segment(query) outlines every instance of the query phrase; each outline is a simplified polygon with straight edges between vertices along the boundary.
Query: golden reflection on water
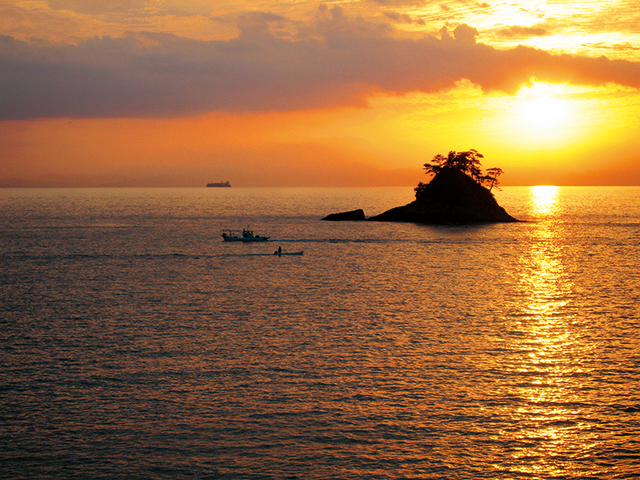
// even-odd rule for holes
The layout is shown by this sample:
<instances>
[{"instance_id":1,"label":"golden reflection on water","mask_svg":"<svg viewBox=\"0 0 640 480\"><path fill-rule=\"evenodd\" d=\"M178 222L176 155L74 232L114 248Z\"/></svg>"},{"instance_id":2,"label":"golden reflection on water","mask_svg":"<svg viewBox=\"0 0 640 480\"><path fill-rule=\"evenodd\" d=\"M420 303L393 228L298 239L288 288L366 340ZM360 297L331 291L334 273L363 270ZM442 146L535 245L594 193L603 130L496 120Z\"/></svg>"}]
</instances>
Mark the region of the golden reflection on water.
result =
<instances>
[{"instance_id":1,"label":"golden reflection on water","mask_svg":"<svg viewBox=\"0 0 640 480\"><path fill-rule=\"evenodd\" d=\"M529 255L524 266L522 280L523 285L528 293L526 309L529 313L539 320L551 318L558 310L566 304L571 288L566 282L562 257L562 247L565 240L561 227L553 221L558 209L559 186L536 186L531 188L530 214L537 220L533 225Z\"/></svg>"},{"instance_id":2,"label":"golden reflection on water","mask_svg":"<svg viewBox=\"0 0 640 480\"><path fill-rule=\"evenodd\" d=\"M531 213L537 216L555 213L558 207L558 200L559 186L540 185L531 187Z\"/></svg>"},{"instance_id":3,"label":"golden reflection on water","mask_svg":"<svg viewBox=\"0 0 640 480\"><path fill-rule=\"evenodd\" d=\"M553 186L531 187L530 216L535 219L531 224L530 248L521 260L520 286L522 294L512 326L511 353L508 368L515 381L509 387L509 394L519 396L522 406L511 414L518 427L514 435L521 442L512 454L514 470L530 475L551 476L577 474L576 467L571 460L585 454L595 443L587 432L588 428L579 420L580 390L580 343L572 326L576 317L570 307L574 287L566 271L563 256L563 247L566 239L560 223L555 221L560 209L560 188Z\"/></svg>"}]
</instances>

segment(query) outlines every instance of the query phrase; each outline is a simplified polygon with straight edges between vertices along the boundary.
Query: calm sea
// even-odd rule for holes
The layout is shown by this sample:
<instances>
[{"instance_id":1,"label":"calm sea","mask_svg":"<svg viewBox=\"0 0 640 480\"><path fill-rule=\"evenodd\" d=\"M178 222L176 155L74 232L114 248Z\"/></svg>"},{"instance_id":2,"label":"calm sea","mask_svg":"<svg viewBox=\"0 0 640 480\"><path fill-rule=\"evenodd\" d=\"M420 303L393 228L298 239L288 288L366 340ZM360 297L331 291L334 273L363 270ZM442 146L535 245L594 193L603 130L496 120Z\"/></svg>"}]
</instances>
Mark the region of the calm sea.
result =
<instances>
[{"instance_id":1,"label":"calm sea","mask_svg":"<svg viewBox=\"0 0 640 480\"><path fill-rule=\"evenodd\" d=\"M412 200L412 189L2 189L0 193L0 474L1 478L388 479L579 479L640 478L640 187L541 188L509 187L495 194L500 204L525 223L459 227L384 223L319 221L325 214L362 207L369 216ZM221 229L246 227L272 238L267 244L228 244L220 238ZM286 252L304 251L304 256L273 256L278 245Z\"/></svg>"}]
</instances>

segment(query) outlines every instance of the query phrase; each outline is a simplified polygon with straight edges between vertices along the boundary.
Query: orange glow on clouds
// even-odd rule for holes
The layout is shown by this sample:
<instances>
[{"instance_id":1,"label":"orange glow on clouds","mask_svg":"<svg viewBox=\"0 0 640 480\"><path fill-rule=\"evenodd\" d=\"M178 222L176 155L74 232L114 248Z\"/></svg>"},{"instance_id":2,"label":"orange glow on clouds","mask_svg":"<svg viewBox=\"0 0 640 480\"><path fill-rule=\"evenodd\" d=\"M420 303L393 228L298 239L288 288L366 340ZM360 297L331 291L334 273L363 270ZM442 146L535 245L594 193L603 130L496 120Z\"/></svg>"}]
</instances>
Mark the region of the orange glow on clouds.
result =
<instances>
[{"instance_id":1,"label":"orange glow on clouds","mask_svg":"<svg viewBox=\"0 0 640 480\"><path fill-rule=\"evenodd\" d=\"M486 166L504 168L503 184L640 184L640 139L637 134L640 115L640 52L632 46L640 42L634 5L625 2L552 4L531 0L514 5L448 1L418 5L414 2L338 2L316 3L177 1L83 2L76 0L1 0L0 25L5 35L0 42L0 161L0 185L202 185L210 180L230 179L234 185L413 185L423 179L422 164L438 153L475 148L486 156Z\"/></svg>"}]
</instances>

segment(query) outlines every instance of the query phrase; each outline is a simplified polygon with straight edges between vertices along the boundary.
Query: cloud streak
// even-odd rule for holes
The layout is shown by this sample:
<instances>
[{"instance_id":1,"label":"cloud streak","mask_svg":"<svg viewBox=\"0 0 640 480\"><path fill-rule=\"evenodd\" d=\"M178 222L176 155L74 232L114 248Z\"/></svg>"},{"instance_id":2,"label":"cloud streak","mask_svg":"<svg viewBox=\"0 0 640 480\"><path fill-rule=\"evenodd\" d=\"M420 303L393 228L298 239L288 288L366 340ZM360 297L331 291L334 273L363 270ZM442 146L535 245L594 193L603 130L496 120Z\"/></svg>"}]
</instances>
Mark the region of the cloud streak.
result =
<instances>
[{"instance_id":1,"label":"cloud streak","mask_svg":"<svg viewBox=\"0 0 640 480\"><path fill-rule=\"evenodd\" d=\"M551 34L547 28L540 26L527 27L525 26L510 26L512 27L501 29L497 32L503 36L509 38L525 37L538 36L547 36Z\"/></svg>"},{"instance_id":2,"label":"cloud streak","mask_svg":"<svg viewBox=\"0 0 640 480\"><path fill-rule=\"evenodd\" d=\"M312 24L298 26L278 15L257 12L242 17L238 24L240 35L232 40L204 41L157 33L132 34L123 38L101 37L83 41L75 45L55 45L42 42L25 42L9 37L0 37L0 119L56 118L176 117L218 110L235 112L304 109L346 105L365 106L370 94L382 92L400 94L415 91L432 92L453 87L460 79L469 79L487 91L500 90L513 93L532 77L545 81L592 85L611 83L640 88L640 63L627 61L553 54L527 47L501 50L476 42L477 31L465 25L459 26L451 35L444 31L442 38L426 37L419 39L398 38L387 24L346 17L340 8L323 8Z\"/></svg>"}]
</instances>

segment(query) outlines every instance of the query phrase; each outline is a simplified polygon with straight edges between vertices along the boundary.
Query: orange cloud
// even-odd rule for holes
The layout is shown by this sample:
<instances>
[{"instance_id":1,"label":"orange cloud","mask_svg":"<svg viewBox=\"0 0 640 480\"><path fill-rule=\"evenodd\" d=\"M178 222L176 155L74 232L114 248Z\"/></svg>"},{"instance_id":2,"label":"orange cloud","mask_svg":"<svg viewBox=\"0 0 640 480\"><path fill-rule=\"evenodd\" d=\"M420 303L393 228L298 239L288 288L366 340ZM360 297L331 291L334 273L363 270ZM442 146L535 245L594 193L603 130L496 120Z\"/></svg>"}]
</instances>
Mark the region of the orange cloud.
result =
<instances>
[{"instance_id":1,"label":"orange cloud","mask_svg":"<svg viewBox=\"0 0 640 480\"><path fill-rule=\"evenodd\" d=\"M510 38L538 36L546 36L551 34L548 28L541 26L531 26L533 27L520 26L514 25L516 26L512 26L498 30L498 34L505 37Z\"/></svg>"},{"instance_id":2,"label":"orange cloud","mask_svg":"<svg viewBox=\"0 0 640 480\"><path fill-rule=\"evenodd\" d=\"M241 34L232 40L204 41L157 33L142 33L121 38L104 37L85 40L76 45L55 45L42 42L27 42L4 36L0 38L0 119L56 118L175 117L219 110L235 112L280 110L287 111L347 105L365 106L372 92L402 94L415 91L432 92L453 87L459 79L468 79L488 91L499 90L511 93L532 77L545 81L592 85L611 83L640 88L640 62L553 54L524 46L503 51L475 41L477 30L465 25L458 26L451 36L443 29L442 38L426 37L418 39L396 38L389 25L346 16L338 6L330 9L324 7L311 24L298 28L295 38L282 38L273 32L287 30L289 20L279 15L260 13L241 15L238 25Z\"/></svg>"}]
</instances>

